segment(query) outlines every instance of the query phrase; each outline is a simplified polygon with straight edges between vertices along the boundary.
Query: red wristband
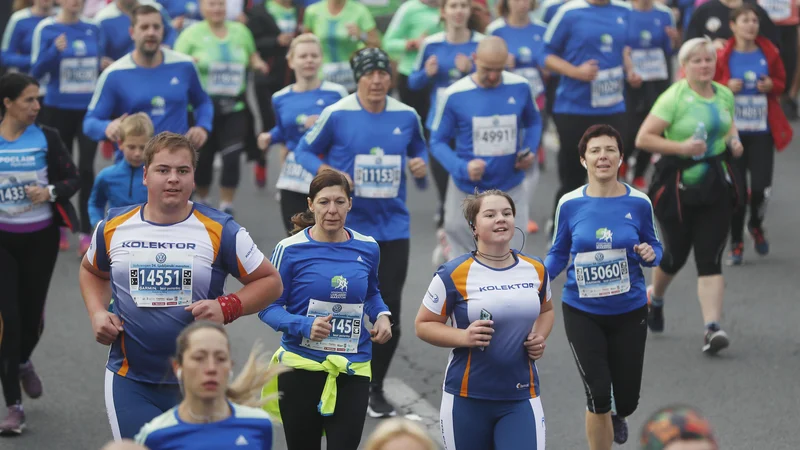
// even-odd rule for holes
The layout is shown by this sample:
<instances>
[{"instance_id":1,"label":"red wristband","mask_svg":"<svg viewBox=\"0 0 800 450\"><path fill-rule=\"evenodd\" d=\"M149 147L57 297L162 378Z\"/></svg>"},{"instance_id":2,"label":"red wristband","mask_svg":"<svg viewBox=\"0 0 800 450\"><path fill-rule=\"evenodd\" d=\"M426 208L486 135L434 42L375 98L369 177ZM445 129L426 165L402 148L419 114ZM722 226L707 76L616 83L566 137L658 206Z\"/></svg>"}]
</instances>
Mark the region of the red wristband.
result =
<instances>
[{"instance_id":1,"label":"red wristband","mask_svg":"<svg viewBox=\"0 0 800 450\"><path fill-rule=\"evenodd\" d=\"M218 297L218 301L221 307L225 324L229 324L242 316L243 311L242 302L236 294L230 294Z\"/></svg>"}]
</instances>

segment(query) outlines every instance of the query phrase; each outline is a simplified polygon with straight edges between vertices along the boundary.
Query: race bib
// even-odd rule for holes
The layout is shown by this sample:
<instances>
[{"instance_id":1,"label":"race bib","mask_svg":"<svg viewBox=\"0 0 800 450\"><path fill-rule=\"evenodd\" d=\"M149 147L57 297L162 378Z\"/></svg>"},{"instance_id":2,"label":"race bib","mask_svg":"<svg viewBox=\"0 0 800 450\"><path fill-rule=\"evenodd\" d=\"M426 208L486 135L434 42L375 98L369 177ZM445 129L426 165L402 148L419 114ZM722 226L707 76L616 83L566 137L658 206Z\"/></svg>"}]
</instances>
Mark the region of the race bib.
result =
<instances>
[{"instance_id":1,"label":"race bib","mask_svg":"<svg viewBox=\"0 0 800 450\"><path fill-rule=\"evenodd\" d=\"M402 157L399 155L367 155L361 154L356 156L354 173L355 195L359 197L372 198L393 198L397 197L401 181L402 173Z\"/></svg>"},{"instance_id":2,"label":"race bib","mask_svg":"<svg viewBox=\"0 0 800 450\"><path fill-rule=\"evenodd\" d=\"M514 73L523 77L528 81L530 86L533 93L534 98L538 97L542 93L544 92L544 86L539 70L533 67L529 67L527 68L523 68L515 69Z\"/></svg>"},{"instance_id":3,"label":"race bib","mask_svg":"<svg viewBox=\"0 0 800 450\"><path fill-rule=\"evenodd\" d=\"M345 87L350 93L356 90L356 82L353 73L348 61L343 62L331 63L326 63L322 65L323 74L323 78L327 81L339 84Z\"/></svg>"},{"instance_id":4,"label":"race bib","mask_svg":"<svg viewBox=\"0 0 800 450\"><path fill-rule=\"evenodd\" d=\"M668 73L667 64L663 50L659 48L653 48L651 49L636 49L631 51L631 56L635 72L639 74L643 81L668 80Z\"/></svg>"},{"instance_id":5,"label":"race bib","mask_svg":"<svg viewBox=\"0 0 800 450\"><path fill-rule=\"evenodd\" d=\"M578 286L580 298L597 298L626 293L631 289L626 249L611 249L579 253L575 256L574 263L576 282Z\"/></svg>"},{"instance_id":6,"label":"race bib","mask_svg":"<svg viewBox=\"0 0 800 450\"><path fill-rule=\"evenodd\" d=\"M591 83L591 107L607 107L616 105L623 101L623 93L624 79L622 66L610 69L601 70L597 73L597 77Z\"/></svg>"},{"instance_id":7,"label":"race bib","mask_svg":"<svg viewBox=\"0 0 800 450\"><path fill-rule=\"evenodd\" d=\"M295 160L294 152L290 152L287 156L282 168L279 178L276 183L276 189L287 190L304 194L308 194L310 184L314 177L312 174L307 171L299 164Z\"/></svg>"},{"instance_id":8,"label":"race bib","mask_svg":"<svg viewBox=\"0 0 800 450\"><path fill-rule=\"evenodd\" d=\"M0 209L5 215L14 216L30 211L34 208L25 191L25 186L34 186L38 184L37 172L16 172L12 174L4 174L0 173Z\"/></svg>"},{"instance_id":9,"label":"race bib","mask_svg":"<svg viewBox=\"0 0 800 450\"><path fill-rule=\"evenodd\" d=\"M66 58L61 60L60 67L60 77L59 92L67 94L80 94L93 93L95 88L98 75L98 62L96 57L86 57L84 58Z\"/></svg>"},{"instance_id":10,"label":"race bib","mask_svg":"<svg viewBox=\"0 0 800 450\"><path fill-rule=\"evenodd\" d=\"M785 20L791 18L791 11L794 1L795 0L759 0L758 3L765 10L772 21L776 22Z\"/></svg>"},{"instance_id":11,"label":"race bib","mask_svg":"<svg viewBox=\"0 0 800 450\"><path fill-rule=\"evenodd\" d=\"M362 325L363 311L363 304L347 304L322 301L311 299L309 303L307 317L321 317L334 316L330 322L332 328L329 337L319 342L304 338L300 345L313 350L338 353L357 353Z\"/></svg>"},{"instance_id":12,"label":"race bib","mask_svg":"<svg viewBox=\"0 0 800 450\"><path fill-rule=\"evenodd\" d=\"M239 95L245 80L245 73L246 69L244 64L229 62L213 62L209 64L207 93L213 96L229 96L231 97Z\"/></svg>"},{"instance_id":13,"label":"race bib","mask_svg":"<svg viewBox=\"0 0 800 450\"><path fill-rule=\"evenodd\" d=\"M185 250L170 250L166 252L159 250L145 250L132 253L129 265L129 273L130 293L137 307L162 307L187 306L192 303L193 261L193 253Z\"/></svg>"},{"instance_id":14,"label":"race bib","mask_svg":"<svg viewBox=\"0 0 800 450\"><path fill-rule=\"evenodd\" d=\"M294 33L297 29L297 20L294 18L277 18L277 25L279 29L280 29L282 33Z\"/></svg>"},{"instance_id":15,"label":"race bib","mask_svg":"<svg viewBox=\"0 0 800 450\"><path fill-rule=\"evenodd\" d=\"M513 114L507 115L499 115L488 117L472 117L473 139L473 149L475 156L492 157L510 155L516 153L517 141L517 116Z\"/></svg>"},{"instance_id":16,"label":"race bib","mask_svg":"<svg viewBox=\"0 0 800 450\"><path fill-rule=\"evenodd\" d=\"M766 95L741 95L735 97L735 110L734 121L736 126L739 131L767 131L767 126L768 108Z\"/></svg>"}]
</instances>

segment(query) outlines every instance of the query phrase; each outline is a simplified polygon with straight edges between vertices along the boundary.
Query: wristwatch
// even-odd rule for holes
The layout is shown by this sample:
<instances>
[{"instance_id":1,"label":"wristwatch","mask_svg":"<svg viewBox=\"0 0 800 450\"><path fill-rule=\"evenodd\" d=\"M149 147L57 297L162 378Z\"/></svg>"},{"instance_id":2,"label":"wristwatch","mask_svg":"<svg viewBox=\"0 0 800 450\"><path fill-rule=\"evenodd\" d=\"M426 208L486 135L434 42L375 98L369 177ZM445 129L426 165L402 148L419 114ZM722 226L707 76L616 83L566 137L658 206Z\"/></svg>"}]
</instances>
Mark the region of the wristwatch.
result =
<instances>
[{"instance_id":1,"label":"wristwatch","mask_svg":"<svg viewBox=\"0 0 800 450\"><path fill-rule=\"evenodd\" d=\"M49 201L51 202L55 202L56 200L55 188L54 185L49 185L48 184L47 189L49 193Z\"/></svg>"},{"instance_id":2,"label":"wristwatch","mask_svg":"<svg viewBox=\"0 0 800 450\"><path fill-rule=\"evenodd\" d=\"M395 322L393 319L393 315L390 313L392 312L383 312L379 314L377 318L378 319L383 316L386 316L388 319L390 323L390 326L393 327L395 326Z\"/></svg>"}]
</instances>

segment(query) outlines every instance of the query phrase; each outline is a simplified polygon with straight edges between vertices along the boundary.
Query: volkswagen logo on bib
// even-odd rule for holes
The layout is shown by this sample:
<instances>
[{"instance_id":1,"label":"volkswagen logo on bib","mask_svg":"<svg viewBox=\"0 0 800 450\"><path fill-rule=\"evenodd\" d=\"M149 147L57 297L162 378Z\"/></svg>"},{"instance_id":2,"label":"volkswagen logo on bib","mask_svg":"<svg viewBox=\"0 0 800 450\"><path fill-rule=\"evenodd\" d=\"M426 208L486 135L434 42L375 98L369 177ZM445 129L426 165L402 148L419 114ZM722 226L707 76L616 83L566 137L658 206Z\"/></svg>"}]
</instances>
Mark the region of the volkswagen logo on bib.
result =
<instances>
[{"instance_id":1,"label":"volkswagen logo on bib","mask_svg":"<svg viewBox=\"0 0 800 450\"><path fill-rule=\"evenodd\" d=\"M598 263L599 262L603 261L604 257L604 255L602 253L598 252L597 254L596 252L595 259Z\"/></svg>"},{"instance_id":2,"label":"volkswagen logo on bib","mask_svg":"<svg viewBox=\"0 0 800 450\"><path fill-rule=\"evenodd\" d=\"M158 253L155 258L157 263L162 264L166 261L166 255L163 253Z\"/></svg>"},{"instance_id":3,"label":"volkswagen logo on bib","mask_svg":"<svg viewBox=\"0 0 800 450\"><path fill-rule=\"evenodd\" d=\"M342 310L342 305L340 304L335 304L332 308L332 312L335 313L340 313Z\"/></svg>"}]
</instances>

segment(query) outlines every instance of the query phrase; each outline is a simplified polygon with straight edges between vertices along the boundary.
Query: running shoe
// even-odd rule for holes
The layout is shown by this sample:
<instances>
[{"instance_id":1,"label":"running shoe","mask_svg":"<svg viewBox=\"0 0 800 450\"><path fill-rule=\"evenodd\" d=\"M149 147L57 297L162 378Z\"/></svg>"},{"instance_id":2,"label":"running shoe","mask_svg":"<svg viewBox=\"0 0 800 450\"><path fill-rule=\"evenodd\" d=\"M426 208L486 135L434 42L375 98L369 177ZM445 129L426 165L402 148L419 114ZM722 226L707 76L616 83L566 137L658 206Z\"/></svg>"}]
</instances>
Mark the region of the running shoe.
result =
<instances>
[{"instance_id":1,"label":"running shoe","mask_svg":"<svg viewBox=\"0 0 800 450\"><path fill-rule=\"evenodd\" d=\"M15 436L20 435L25 427L25 415L21 405L13 405L8 408L8 414L4 420L0 424L0 435L5 436Z\"/></svg>"},{"instance_id":2,"label":"running shoe","mask_svg":"<svg viewBox=\"0 0 800 450\"><path fill-rule=\"evenodd\" d=\"M653 306L651 299L653 295L653 286L649 285L646 290L648 309L647 322L648 326L651 331L660 333L663 332L664 328L663 303L661 306Z\"/></svg>"},{"instance_id":3,"label":"running shoe","mask_svg":"<svg viewBox=\"0 0 800 450\"><path fill-rule=\"evenodd\" d=\"M59 247L61 251L64 251L69 250L70 246L69 237L69 229L65 227L61 227L60 230L60 238Z\"/></svg>"},{"instance_id":4,"label":"running shoe","mask_svg":"<svg viewBox=\"0 0 800 450\"><path fill-rule=\"evenodd\" d=\"M632 182L633 186L637 189L643 191L646 187L646 185L645 178L640 176L641 177L635 177Z\"/></svg>"},{"instance_id":5,"label":"running shoe","mask_svg":"<svg viewBox=\"0 0 800 450\"><path fill-rule=\"evenodd\" d=\"M729 346L729 340L728 336L721 328L717 327L716 329L707 329L704 338L704 344L702 348L702 351L707 354L713 355L726 348Z\"/></svg>"},{"instance_id":6,"label":"running shoe","mask_svg":"<svg viewBox=\"0 0 800 450\"><path fill-rule=\"evenodd\" d=\"M629 433L627 420L624 418L622 418L615 414L611 415L614 434L614 442L621 445L627 442Z\"/></svg>"},{"instance_id":7,"label":"running shoe","mask_svg":"<svg viewBox=\"0 0 800 450\"><path fill-rule=\"evenodd\" d=\"M265 164L263 166L258 163L254 163L255 182L257 187L261 189L265 188L266 184L267 172Z\"/></svg>"},{"instance_id":8,"label":"running shoe","mask_svg":"<svg viewBox=\"0 0 800 450\"><path fill-rule=\"evenodd\" d=\"M37 374L31 361L20 365L19 370L20 383L23 390L29 398L34 399L38 398L42 395L43 391L42 381Z\"/></svg>"},{"instance_id":9,"label":"running shoe","mask_svg":"<svg viewBox=\"0 0 800 450\"><path fill-rule=\"evenodd\" d=\"M396 416L396 410L388 401L385 397L382 389L375 389L371 391L369 396L368 411L369 416L373 418L383 418Z\"/></svg>"},{"instance_id":10,"label":"running shoe","mask_svg":"<svg viewBox=\"0 0 800 450\"><path fill-rule=\"evenodd\" d=\"M80 239L78 252L78 256L83 257L88 250L91 244L91 235L80 233Z\"/></svg>"},{"instance_id":11,"label":"running shoe","mask_svg":"<svg viewBox=\"0 0 800 450\"><path fill-rule=\"evenodd\" d=\"M538 224L534 221L529 219L527 225L527 231L529 234L533 234L539 232L539 228Z\"/></svg>"},{"instance_id":12,"label":"running shoe","mask_svg":"<svg viewBox=\"0 0 800 450\"><path fill-rule=\"evenodd\" d=\"M748 224L748 230L752 237L754 241L754 246L756 251L759 255L764 256L769 253L769 244L765 237L763 228L750 226Z\"/></svg>"},{"instance_id":13,"label":"running shoe","mask_svg":"<svg viewBox=\"0 0 800 450\"><path fill-rule=\"evenodd\" d=\"M743 264L743 253L744 245L741 241L736 243L733 243L731 249L727 263L730 266L737 266Z\"/></svg>"}]
</instances>

